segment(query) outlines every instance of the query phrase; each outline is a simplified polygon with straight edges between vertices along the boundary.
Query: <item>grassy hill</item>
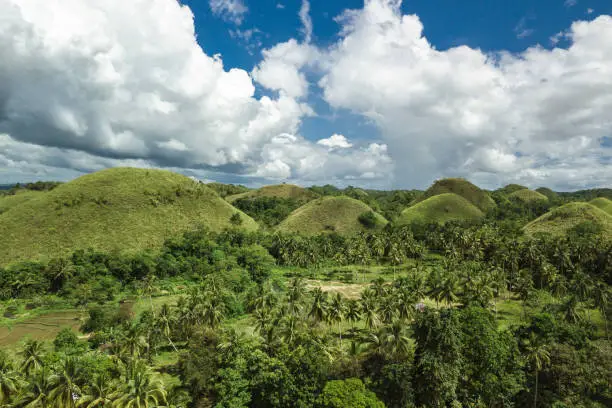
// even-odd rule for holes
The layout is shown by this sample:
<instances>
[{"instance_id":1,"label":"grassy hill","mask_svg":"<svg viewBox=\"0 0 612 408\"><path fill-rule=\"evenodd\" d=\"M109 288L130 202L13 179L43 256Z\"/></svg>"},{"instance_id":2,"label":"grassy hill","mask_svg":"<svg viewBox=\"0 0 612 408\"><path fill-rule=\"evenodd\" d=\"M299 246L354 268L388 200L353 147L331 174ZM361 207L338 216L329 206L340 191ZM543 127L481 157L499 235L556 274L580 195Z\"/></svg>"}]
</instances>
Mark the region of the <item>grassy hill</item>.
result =
<instances>
[{"instance_id":1,"label":"grassy hill","mask_svg":"<svg viewBox=\"0 0 612 408\"><path fill-rule=\"evenodd\" d=\"M591 222L601 227L604 235L609 237L612 236L612 217L602 210L588 203L580 202L573 202L554 209L526 225L524 229L527 234L546 233L553 235L563 235L573 228L585 222Z\"/></svg>"},{"instance_id":2,"label":"grassy hill","mask_svg":"<svg viewBox=\"0 0 612 408\"><path fill-rule=\"evenodd\" d=\"M41 191L25 190L18 190L15 194L5 195L0 195L0 214L5 212L14 207L19 206L28 201L34 198L36 198L46 193Z\"/></svg>"},{"instance_id":3,"label":"grassy hill","mask_svg":"<svg viewBox=\"0 0 612 408\"><path fill-rule=\"evenodd\" d=\"M558 198L559 197L558 193L557 193L551 189L546 187L541 187L534 190L537 192L545 196L550 200L554 200Z\"/></svg>"},{"instance_id":4,"label":"grassy hill","mask_svg":"<svg viewBox=\"0 0 612 408\"><path fill-rule=\"evenodd\" d=\"M548 201L548 197L536 191L531 190L527 189L522 189L514 192L509 195L509 198L512 198L528 204L531 203L541 201Z\"/></svg>"},{"instance_id":5,"label":"grassy hill","mask_svg":"<svg viewBox=\"0 0 612 408\"><path fill-rule=\"evenodd\" d=\"M612 200L606 198L601 197L588 202L592 205L604 211L610 215L612 215Z\"/></svg>"},{"instance_id":6,"label":"grassy hill","mask_svg":"<svg viewBox=\"0 0 612 408\"><path fill-rule=\"evenodd\" d=\"M447 178L445 179L437 180L425 193L416 200L415 204L437 195L448 193L453 193L462 197L477 207L483 212L486 212L494 208L496 205L494 201L487 192L482 190L473 184L466 180L461 178Z\"/></svg>"},{"instance_id":7,"label":"grassy hill","mask_svg":"<svg viewBox=\"0 0 612 408\"><path fill-rule=\"evenodd\" d=\"M478 208L464 198L456 194L450 193L443 193L445 194L436 195L403 210L396 223L400 225L408 224L416 222L427 223L444 223L450 221L476 221L484 218L484 213Z\"/></svg>"},{"instance_id":8,"label":"grassy hill","mask_svg":"<svg viewBox=\"0 0 612 408\"><path fill-rule=\"evenodd\" d=\"M47 258L69 253L75 249L91 247L102 250L124 250L128 251L159 247L165 239L201 224L213 230L220 230L231 225L229 219L237 210L218 196L215 192L185 176L167 171L129 168L114 168L83 176L24 202L0 214L0 264L23 259ZM251 230L257 229L257 224L251 218L241 213L242 227Z\"/></svg>"},{"instance_id":9,"label":"grassy hill","mask_svg":"<svg viewBox=\"0 0 612 408\"><path fill-rule=\"evenodd\" d=\"M500 192L509 195L518 191L522 190L527 189L527 187L517 184L509 184L495 191Z\"/></svg>"},{"instance_id":10,"label":"grassy hill","mask_svg":"<svg viewBox=\"0 0 612 408\"><path fill-rule=\"evenodd\" d=\"M262 187L259 189L237 194L227 196L226 200L231 203L238 199L245 198L272 197L287 199L292 199L305 202L312 200L318 197L317 194L309 190L299 186L290 184L281 184L277 185L271 185Z\"/></svg>"},{"instance_id":11,"label":"grassy hill","mask_svg":"<svg viewBox=\"0 0 612 408\"><path fill-rule=\"evenodd\" d=\"M336 232L340 234L347 235L367 230L359 220L359 216L372 210L370 207L361 201L345 196L327 196L310 202L295 210L282 222L278 225L277 230L283 232L298 232L304 234L311 235L326 232ZM376 223L375 229L379 229L385 226L388 222L384 217L374 212Z\"/></svg>"}]
</instances>

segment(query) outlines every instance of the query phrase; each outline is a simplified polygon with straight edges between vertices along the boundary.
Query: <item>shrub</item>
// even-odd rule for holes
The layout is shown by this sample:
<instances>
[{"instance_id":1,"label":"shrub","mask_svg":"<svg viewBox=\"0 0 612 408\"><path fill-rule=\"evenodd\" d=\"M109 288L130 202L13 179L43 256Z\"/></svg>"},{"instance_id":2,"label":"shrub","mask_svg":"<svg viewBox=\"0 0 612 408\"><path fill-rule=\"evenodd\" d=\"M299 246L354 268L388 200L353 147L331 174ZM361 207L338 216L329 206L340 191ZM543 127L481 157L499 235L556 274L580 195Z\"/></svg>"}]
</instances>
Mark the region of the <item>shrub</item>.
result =
<instances>
[{"instance_id":1,"label":"shrub","mask_svg":"<svg viewBox=\"0 0 612 408\"><path fill-rule=\"evenodd\" d=\"M359 215L358 219L361 224L366 228L371 229L375 228L377 223L376 217L373 211L368 211Z\"/></svg>"}]
</instances>

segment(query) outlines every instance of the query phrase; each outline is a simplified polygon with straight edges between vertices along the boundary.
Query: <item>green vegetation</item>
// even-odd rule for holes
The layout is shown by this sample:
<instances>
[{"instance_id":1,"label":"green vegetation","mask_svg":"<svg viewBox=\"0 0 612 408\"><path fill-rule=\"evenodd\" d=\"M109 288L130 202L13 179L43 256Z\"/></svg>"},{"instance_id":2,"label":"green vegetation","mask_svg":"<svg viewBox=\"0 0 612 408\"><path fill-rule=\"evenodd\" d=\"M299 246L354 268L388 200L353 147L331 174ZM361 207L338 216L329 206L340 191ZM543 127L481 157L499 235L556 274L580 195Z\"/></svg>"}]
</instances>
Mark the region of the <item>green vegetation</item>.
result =
<instances>
[{"instance_id":1,"label":"green vegetation","mask_svg":"<svg viewBox=\"0 0 612 408\"><path fill-rule=\"evenodd\" d=\"M548 197L536 191L531 190L527 189L521 189L512 193L507 196L511 199L515 199L527 203L535 202L540 201L548 201Z\"/></svg>"},{"instance_id":2,"label":"green vegetation","mask_svg":"<svg viewBox=\"0 0 612 408\"><path fill-rule=\"evenodd\" d=\"M447 178L445 179L437 180L423 195L416 199L416 203L426 200L427 198L446 193L453 193L462 197L477 207L483 212L486 213L495 208L496 205L494 201L487 192L482 190L473 184L466 180L461 178Z\"/></svg>"},{"instance_id":3,"label":"green vegetation","mask_svg":"<svg viewBox=\"0 0 612 408\"><path fill-rule=\"evenodd\" d=\"M244 193L251 190L245 186L241 185L226 184L214 182L206 184L206 188L207 187L213 190L223 198L228 196L233 195Z\"/></svg>"},{"instance_id":4,"label":"green vegetation","mask_svg":"<svg viewBox=\"0 0 612 408\"><path fill-rule=\"evenodd\" d=\"M612 237L612 217L602 210L590 204L586 203L574 202L558 207L536 219L525 226L526 233L533 235L538 233L542 233L554 235L566 235L573 229L583 224L587 223L593 225L602 236Z\"/></svg>"},{"instance_id":5,"label":"green vegetation","mask_svg":"<svg viewBox=\"0 0 612 408\"><path fill-rule=\"evenodd\" d=\"M47 258L69 253L76 249L93 248L103 250L137 251L146 248L158 248L167 236L175 235L201 224L216 231L231 226L230 217L237 211L208 188L184 176L166 171L125 168L116 168L87 175L53 189L10 209L0 215L0 264L26 259ZM244 213L241 228L255 229L258 225Z\"/></svg>"},{"instance_id":6,"label":"green vegetation","mask_svg":"<svg viewBox=\"0 0 612 408\"><path fill-rule=\"evenodd\" d=\"M372 211L372 209L362 202L355 199L343 196L329 196L312 201L299 208L289 215L278 227L278 231L283 232L291 232L309 235L317 234L325 232L334 232L340 234L348 235L373 228L364 226L358 218L364 213ZM388 222L380 215L375 213L375 228L379 229L385 226Z\"/></svg>"},{"instance_id":7,"label":"green vegetation","mask_svg":"<svg viewBox=\"0 0 612 408\"><path fill-rule=\"evenodd\" d=\"M549 200L554 201L558 199L559 195L551 189L549 188L544 187L540 187L535 190L537 192L547 197Z\"/></svg>"},{"instance_id":8,"label":"green vegetation","mask_svg":"<svg viewBox=\"0 0 612 408\"><path fill-rule=\"evenodd\" d=\"M589 202L589 205L590 204L604 211L610 215L612 215L612 200L606 198L600 197Z\"/></svg>"},{"instance_id":9,"label":"green vegetation","mask_svg":"<svg viewBox=\"0 0 612 408\"><path fill-rule=\"evenodd\" d=\"M5 212L14 207L19 207L26 202L34 198L37 198L46 193L34 190L33 190L17 190L12 194L0 195L0 215Z\"/></svg>"},{"instance_id":10,"label":"green vegetation","mask_svg":"<svg viewBox=\"0 0 612 408\"><path fill-rule=\"evenodd\" d=\"M527 187L517 184L509 184L495 191L508 195L509 195L518 191L522 190L527 189Z\"/></svg>"},{"instance_id":11,"label":"green vegetation","mask_svg":"<svg viewBox=\"0 0 612 408\"><path fill-rule=\"evenodd\" d=\"M446 193L433 196L410 207L405 209L401 214L396 223L402 225L416 223L444 223L450 221L478 221L484 218L484 214L478 208L462 197L456 194L450 193Z\"/></svg>"},{"instance_id":12,"label":"green vegetation","mask_svg":"<svg viewBox=\"0 0 612 408\"><path fill-rule=\"evenodd\" d=\"M254 228L254 222L204 185L171 173L117 169L67 183L4 212L0 219L38 202L59 202L65 218L103 215L107 205L117 216L104 218L107 235L129 224L115 221L129 210L135 212L133 230L153 219L149 209L167 206L166 218L173 223L180 214L195 220L190 208L202 208L209 222L185 225L178 231L163 231L156 249L129 247L130 241L120 241L112 250L102 247L87 249L80 245L45 258L31 257L0 268L0 407L40 408L115 407L324 408L565 407L604 408L612 402L612 346L608 325L612 310L612 242L609 238L612 216L590 204L576 202L557 207L557 201L524 202L501 190L490 193L498 206L485 214L463 197L452 193L435 194L406 210L421 209L416 223L386 223L374 208L396 215L401 203L418 192L382 192L345 188L360 199L345 197L325 186L317 190L334 192L296 209L277 231ZM253 213L270 217L292 198L248 197ZM442 219L442 215L475 212L480 215L469 222L466 217ZM288 220L296 224L289 232L280 229ZM530 229L556 230L561 233L540 234ZM6 251L19 250L20 242L13 242ZM269 208L254 206L275 199ZM46 214L57 215L55 206ZM233 191L217 185L217 191ZM532 220L550 208L545 216Z\"/></svg>"}]
</instances>

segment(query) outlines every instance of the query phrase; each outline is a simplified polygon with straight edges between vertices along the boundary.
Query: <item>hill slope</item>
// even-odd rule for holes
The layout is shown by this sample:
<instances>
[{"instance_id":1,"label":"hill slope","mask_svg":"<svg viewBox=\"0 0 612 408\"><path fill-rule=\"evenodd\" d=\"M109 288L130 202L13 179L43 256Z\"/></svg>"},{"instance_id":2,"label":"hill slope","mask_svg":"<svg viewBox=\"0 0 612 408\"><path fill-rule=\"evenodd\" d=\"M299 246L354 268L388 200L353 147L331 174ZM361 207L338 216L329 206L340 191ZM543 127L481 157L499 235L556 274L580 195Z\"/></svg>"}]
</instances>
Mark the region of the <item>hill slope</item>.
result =
<instances>
[{"instance_id":1,"label":"hill slope","mask_svg":"<svg viewBox=\"0 0 612 408\"><path fill-rule=\"evenodd\" d=\"M326 232L336 232L340 234L347 235L367 230L359 220L359 216L372 210L369 206L358 200L344 196L327 196L310 202L295 210L282 222L278 225L277 230L283 232L292 232L310 235ZM374 212L376 220L376 227L373 229L379 229L385 226L388 222L384 217Z\"/></svg>"},{"instance_id":2,"label":"hill slope","mask_svg":"<svg viewBox=\"0 0 612 408\"><path fill-rule=\"evenodd\" d=\"M453 193L462 197L480 209L481 211L486 212L494 208L496 205L494 201L489 195L489 194L463 178L448 178L444 179L438 180L420 197L415 202L415 204L434 196L446 193Z\"/></svg>"},{"instance_id":3,"label":"hill slope","mask_svg":"<svg viewBox=\"0 0 612 408\"><path fill-rule=\"evenodd\" d=\"M293 199L305 202L309 201L318 197L317 194L309 190L299 186L290 184L280 184L278 185L271 185L262 187L258 189L238 194L231 195L226 197L226 200L231 203L238 199L243 198L274 197L288 199Z\"/></svg>"},{"instance_id":4,"label":"hill slope","mask_svg":"<svg viewBox=\"0 0 612 408\"><path fill-rule=\"evenodd\" d=\"M536 191L531 190L527 189L522 189L514 192L507 197L513 198L522 202L527 203L531 203L541 201L548 201L548 197Z\"/></svg>"},{"instance_id":5,"label":"hill slope","mask_svg":"<svg viewBox=\"0 0 612 408\"><path fill-rule=\"evenodd\" d=\"M543 187L539 187L541 188L537 188L535 191L545 196L550 200L556 200L558 197L558 193L549 188Z\"/></svg>"},{"instance_id":6,"label":"hill slope","mask_svg":"<svg viewBox=\"0 0 612 408\"><path fill-rule=\"evenodd\" d=\"M509 195L517 191L527 189L527 187L517 184L509 184L495 191L500 192Z\"/></svg>"},{"instance_id":7,"label":"hill slope","mask_svg":"<svg viewBox=\"0 0 612 408\"><path fill-rule=\"evenodd\" d=\"M126 168L114 168L83 176L41 195L7 211L0 216L0 264L22 259L48 258L68 253L75 249L91 247L102 250L125 250L129 251L160 246L165 239L201 224L213 230L220 230L231 225L229 219L237 210L218 196L215 192L185 176L167 171ZM248 216L241 214L243 228L254 230L258 225Z\"/></svg>"},{"instance_id":8,"label":"hill slope","mask_svg":"<svg viewBox=\"0 0 612 408\"><path fill-rule=\"evenodd\" d=\"M612 200L606 198L601 197L588 202L592 205L604 211L610 215L612 215Z\"/></svg>"},{"instance_id":9,"label":"hill slope","mask_svg":"<svg viewBox=\"0 0 612 408\"><path fill-rule=\"evenodd\" d=\"M30 190L21 190L14 194L8 195L0 195L0 214L5 212L14 207L19 206L28 201L34 198L36 198L46 193L45 192Z\"/></svg>"},{"instance_id":10,"label":"hill slope","mask_svg":"<svg viewBox=\"0 0 612 408\"><path fill-rule=\"evenodd\" d=\"M573 228L582 223L589 221L601 227L604 236L612 236L612 217L602 210L588 203L580 202L573 202L554 209L526 225L524 229L527 234L546 233L553 235L563 235Z\"/></svg>"},{"instance_id":11,"label":"hill slope","mask_svg":"<svg viewBox=\"0 0 612 408\"><path fill-rule=\"evenodd\" d=\"M445 194L436 195L403 210L400 216L396 222L400 225L408 224L416 222L429 223L444 223L448 221L475 221L483 218L484 214L481 210L459 195L451 193L443 193Z\"/></svg>"}]
</instances>

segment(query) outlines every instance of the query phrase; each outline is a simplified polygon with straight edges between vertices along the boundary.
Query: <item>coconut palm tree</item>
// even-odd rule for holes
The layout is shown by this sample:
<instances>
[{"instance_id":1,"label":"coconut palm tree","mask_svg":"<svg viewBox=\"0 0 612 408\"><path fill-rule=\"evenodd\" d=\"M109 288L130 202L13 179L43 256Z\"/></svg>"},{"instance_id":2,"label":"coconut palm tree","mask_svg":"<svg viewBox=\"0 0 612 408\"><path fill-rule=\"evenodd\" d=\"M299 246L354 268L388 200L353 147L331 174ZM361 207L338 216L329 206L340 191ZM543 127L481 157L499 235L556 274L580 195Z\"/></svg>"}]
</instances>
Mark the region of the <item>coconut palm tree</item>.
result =
<instances>
[{"instance_id":1,"label":"coconut palm tree","mask_svg":"<svg viewBox=\"0 0 612 408\"><path fill-rule=\"evenodd\" d=\"M379 318L375 295L371 291L367 289L363 291L361 299L361 309L362 315L365 321L366 326L371 330L373 328L378 326L380 322L380 318Z\"/></svg>"},{"instance_id":2,"label":"coconut palm tree","mask_svg":"<svg viewBox=\"0 0 612 408\"><path fill-rule=\"evenodd\" d=\"M355 324L355 323L361 319L361 309L360 305L358 301L354 299L350 299L352 300L349 300L346 312L346 319L351 322L354 330Z\"/></svg>"},{"instance_id":3,"label":"coconut palm tree","mask_svg":"<svg viewBox=\"0 0 612 408\"><path fill-rule=\"evenodd\" d=\"M593 298L595 307L599 310L602 316L604 321L606 338L608 338L608 326L607 311L609 304L610 295L610 291L609 286L602 282L598 282L594 287L593 292Z\"/></svg>"},{"instance_id":4,"label":"coconut palm tree","mask_svg":"<svg viewBox=\"0 0 612 408\"><path fill-rule=\"evenodd\" d=\"M50 378L53 386L48 398L56 405L63 408L72 408L76 407L76 401L79 397L81 393L81 389L77 383L82 375L82 371L79 366L77 361L72 357L67 357L62 360L59 370Z\"/></svg>"},{"instance_id":5,"label":"coconut palm tree","mask_svg":"<svg viewBox=\"0 0 612 408\"><path fill-rule=\"evenodd\" d=\"M27 376L31 373L32 370L36 371L41 368L44 364L43 362L44 346L42 342L36 340L28 339L23 348L19 353L23 358L20 370Z\"/></svg>"},{"instance_id":6,"label":"coconut palm tree","mask_svg":"<svg viewBox=\"0 0 612 408\"><path fill-rule=\"evenodd\" d=\"M77 401L77 407L90 408L94 408L110 406L112 401L111 396L116 390L116 383L103 374L100 374L94 378L93 382L85 389L85 391Z\"/></svg>"},{"instance_id":7,"label":"coconut palm tree","mask_svg":"<svg viewBox=\"0 0 612 408\"><path fill-rule=\"evenodd\" d=\"M341 324L345 317L346 316L347 308L344 298L341 293L336 293L333 297L330 303L328 313L328 318L331 323L338 323L339 340L341 344L342 341L342 335Z\"/></svg>"},{"instance_id":8,"label":"coconut palm tree","mask_svg":"<svg viewBox=\"0 0 612 408\"><path fill-rule=\"evenodd\" d=\"M550 354L546 345L545 345L537 338L533 332L532 332L529 339L525 345L525 357L528 363L534 371L535 384L534 393L534 398L533 407L536 408L537 406L538 389L539 373L543 367L550 363Z\"/></svg>"},{"instance_id":9,"label":"coconut palm tree","mask_svg":"<svg viewBox=\"0 0 612 408\"><path fill-rule=\"evenodd\" d=\"M161 308L159 316L157 320L161 330L168 341L176 353L178 351L176 347L171 338L171 327L173 319L172 313L170 308L167 304L163 304Z\"/></svg>"},{"instance_id":10,"label":"coconut palm tree","mask_svg":"<svg viewBox=\"0 0 612 408\"><path fill-rule=\"evenodd\" d=\"M161 406L166 403L166 391L162 381L154 378L142 361L138 361L127 379L127 383L113 394L113 406L117 408L145 408Z\"/></svg>"},{"instance_id":11,"label":"coconut palm tree","mask_svg":"<svg viewBox=\"0 0 612 408\"><path fill-rule=\"evenodd\" d=\"M139 327L135 325L131 325L128 329L126 333L124 333L120 341L120 349L121 353L125 353L131 357L136 358L140 356L143 350L147 349L147 344L145 336L142 333Z\"/></svg>"},{"instance_id":12,"label":"coconut palm tree","mask_svg":"<svg viewBox=\"0 0 612 408\"><path fill-rule=\"evenodd\" d=\"M52 407L51 402L49 397L53 388L53 385L50 380L46 367L42 367L41 369L35 372L35 374L28 379L28 384L23 394L18 399L14 405L17 406L27 408L35 408L39 407L43 408Z\"/></svg>"},{"instance_id":13,"label":"coconut palm tree","mask_svg":"<svg viewBox=\"0 0 612 408\"><path fill-rule=\"evenodd\" d=\"M12 363L4 352L0 352L0 406L8 406L8 403L12 396L16 395L20 384L18 373L15 371Z\"/></svg>"},{"instance_id":14,"label":"coconut palm tree","mask_svg":"<svg viewBox=\"0 0 612 408\"><path fill-rule=\"evenodd\" d=\"M313 299L309 314L309 316L313 319L315 323L319 323L325 320L327 313L328 306L327 303L327 293L323 292L321 288L316 288L313 292Z\"/></svg>"},{"instance_id":15,"label":"coconut palm tree","mask_svg":"<svg viewBox=\"0 0 612 408\"><path fill-rule=\"evenodd\" d=\"M580 304L577 296L573 295L568 298L565 302L563 302L560 309L562 313L564 318L568 323L572 323L574 324L579 323L582 319L580 308Z\"/></svg>"}]
</instances>

